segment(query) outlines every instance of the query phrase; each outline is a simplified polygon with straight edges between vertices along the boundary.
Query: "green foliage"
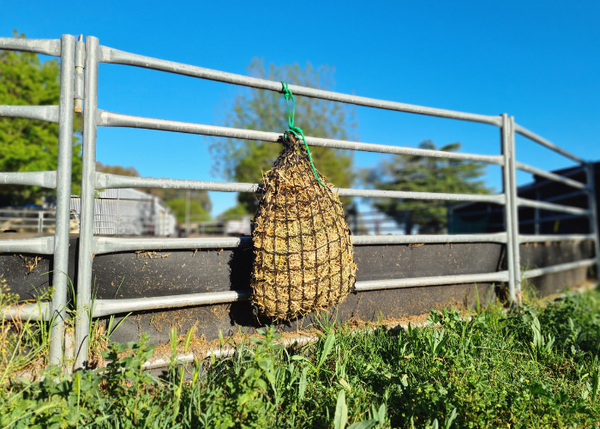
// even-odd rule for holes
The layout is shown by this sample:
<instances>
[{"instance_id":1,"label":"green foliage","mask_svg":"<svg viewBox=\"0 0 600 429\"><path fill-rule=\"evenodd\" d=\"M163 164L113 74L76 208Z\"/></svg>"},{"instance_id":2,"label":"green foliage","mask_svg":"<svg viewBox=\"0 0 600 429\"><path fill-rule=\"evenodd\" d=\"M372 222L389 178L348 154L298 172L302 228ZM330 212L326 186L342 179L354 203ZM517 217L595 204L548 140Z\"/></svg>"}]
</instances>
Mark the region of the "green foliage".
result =
<instances>
[{"instance_id":1,"label":"green foliage","mask_svg":"<svg viewBox=\"0 0 600 429\"><path fill-rule=\"evenodd\" d=\"M395 156L389 160L383 160L379 166L372 169L368 174L367 181L379 189L388 190L420 192L482 194L491 192L479 178L485 174L483 170L484 166L480 163L459 160L416 156ZM395 219L399 223L407 224L406 230L409 235L413 225L420 225L420 232L439 233L447 222L447 206L441 201L431 200L427 201L387 199L376 199L372 205ZM425 149L455 152L460 149L461 143L448 144L438 149L431 140L425 140L418 145L419 149Z\"/></svg>"},{"instance_id":2,"label":"green foliage","mask_svg":"<svg viewBox=\"0 0 600 429\"><path fill-rule=\"evenodd\" d=\"M190 222L199 222L211 220L211 216L198 200L190 200L189 204ZM185 223L186 205L186 197L177 197L164 201L174 213L179 223Z\"/></svg>"},{"instance_id":3,"label":"green foliage","mask_svg":"<svg viewBox=\"0 0 600 429\"><path fill-rule=\"evenodd\" d=\"M58 105L60 98L60 67L57 59L41 62L37 54L22 52L0 51L0 105ZM27 172L56 170L58 150L58 124L27 119L9 118L0 118L0 171L17 172ZM42 196L51 196L55 191L27 186L6 185L0 188L0 206L39 203ZM81 172L81 146L79 138L73 137L73 160L72 193L79 193ZM79 130L81 122L80 116L76 116L74 128ZM22 35L18 36L15 31L15 37L25 37Z\"/></svg>"},{"instance_id":4,"label":"green foliage","mask_svg":"<svg viewBox=\"0 0 600 429\"><path fill-rule=\"evenodd\" d=\"M112 346L105 356L110 362L106 369L81 371L69 377L51 368L44 380L32 383L22 380L0 386L0 427L95 427L292 428L338 428L342 429L397 428L596 427L600 417L600 303L597 292L571 295L543 307L531 304L507 314L499 305L481 308L467 320L455 310L432 311L424 328L397 330L382 329L354 331L345 326L325 326L323 336L313 345L288 349L277 343L282 339L273 328L259 329L251 341L240 344L232 356L203 365L197 362L188 378L174 359L165 378L157 380L141 370L141 364L152 355L153 348L142 338L139 342ZM180 341L174 329L170 338L174 357L179 343L189 348L190 336ZM557 339L548 347L550 337Z\"/></svg>"},{"instance_id":5,"label":"green foliage","mask_svg":"<svg viewBox=\"0 0 600 429\"><path fill-rule=\"evenodd\" d=\"M202 216L206 213L210 213L212 207L212 203L210 197L206 191L200 190L174 189L161 189L157 188L151 190L151 193L166 202L177 199L186 199L189 191L189 200L197 203L202 207L203 211L190 211L192 218L199 216Z\"/></svg>"},{"instance_id":6,"label":"green foliage","mask_svg":"<svg viewBox=\"0 0 600 429\"><path fill-rule=\"evenodd\" d=\"M232 180L240 182L260 183L264 172L268 171L282 149L281 145L256 141L242 141L234 139L216 139L210 147L216 166L216 172ZM287 109L282 93L252 89L239 95L232 103L231 111L226 117L225 122L227 126L243 129L250 129L281 133L287 130ZM306 136L348 140L355 137L356 124L353 110L341 104L296 95L296 125L303 129ZM320 89L331 90L334 84L333 77L334 69L327 66L321 66L315 69L309 62L304 69L297 64L276 67L273 63L266 68L263 60L254 58L248 68L248 74L254 77L286 82L291 84L315 87ZM349 151L317 147L312 147L311 152L316 167L331 182L338 187L348 187L353 182L352 155ZM244 193L238 195L238 201L244 208L246 214L253 214L256 209L256 197L251 194Z\"/></svg>"},{"instance_id":7,"label":"green foliage","mask_svg":"<svg viewBox=\"0 0 600 429\"><path fill-rule=\"evenodd\" d=\"M240 218L243 216L248 214L248 212L245 206L239 203L234 206L228 209L220 215L221 218L226 221L231 220L235 220Z\"/></svg>"},{"instance_id":8,"label":"green foliage","mask_svg":"<svg viewBox=\"0 0 600 429\"><path fill-rule=\"evenodd\" d=\"M132 166L125 167L118 165L112 165L104 164L98 160L96 163L96 171L111 174L126 176L139 177L140 175L136 168Z\"/></svg>"},{"instance_id":9,"label":"green foliage","mask_svg":"<svg viewBox=\"0 0 600 429\"><path fill-rule=\"evenodd\" d=\"M18 318L14 320L7 314L7 309L19 304L19 295L12 293L6 281L0 272L0 395L2 390L1 386L15 373L27 366L46 365L46 359L49 349L49 324L25 321Z\"/></svg>"}]
</instances>

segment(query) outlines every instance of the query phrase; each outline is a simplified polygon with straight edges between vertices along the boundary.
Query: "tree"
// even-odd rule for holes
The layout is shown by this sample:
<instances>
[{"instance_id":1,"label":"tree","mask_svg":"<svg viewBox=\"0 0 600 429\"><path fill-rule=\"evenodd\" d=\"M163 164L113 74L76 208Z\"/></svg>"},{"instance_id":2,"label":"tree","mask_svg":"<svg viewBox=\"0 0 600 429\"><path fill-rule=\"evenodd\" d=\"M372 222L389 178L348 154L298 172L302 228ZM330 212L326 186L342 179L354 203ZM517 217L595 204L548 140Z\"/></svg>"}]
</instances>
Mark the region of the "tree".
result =
<instances>
[{"instance_id":1,"label":"tree","mask_svg":"<svg viewBox=\"0 0 600 429\"><path fill-rule=\"evenodd\" d=\"M484 165L476 162L459 160L416 156L397 156L391 160L386 159L368 172L367 181L378 189L402 191L448 193L483 194L490 193L484 182L478 179L484 175ZM373 201L374 207L392 217L400 224L404 224L406 233L410 234L414 225L419 225L419 232L434 233L440 233L447 224L447 205L444 201L432 200L403 200L383 198ZM461 147L461 143L452 143L442 147L437 150L451 152L458 151ZM435 145L431 140L425 140L417 146L422 149L436 150Z\"/></svg>"},{"instance_id":2,"label":"tree","mask_svg":"<svg viewBox=\"0 0 600 429\"><path fill-rule=\"evenodd\" d=\"M197 216L204 216L204 214L208 214L212 209L212 204L210 197L206 191L200 190L174 189L160 189L156 188L151 190L152 194L164 200L168 206L171 201L181 199L186 201L188 191L189 193L190 202L196 203L203 209L197 212L190 209L190 216L194 217Z\"/></svg>"},{"instance_id":3,"label":"tree","mask_svg":"<svg viewBox=\"0 0 600 429\"><path fill-rule=\"evenodd\" d=\"M257 141L242 141L234 139L215 139L209 148L216 162L216 172L233 181L257 183L261 181L263 173L269 170L282 148L281 145ZM286 104L282 94L263 90L251 89L237 96L233 102L230 113L226 115L225 121L226 125L234 128L249 129L283 133L288 128ZM296 125L303 129L306 136L347 140L355 137L356 124L353 109L344 105L327 101L296 96ZM247 69L250 76L323 89L331 89L334 83L333 79L334 69L327 66L320 66L315 69L309 62L304 69L297 64L280 66L270 65L266 68L263 60L254 58ZM353 181L352 155L349 151L327 148L311 147L312 157L318 170L338 187L349 187ZM233 212L253 214L256 209L256 197L250 194L239 194L237 198L240 206Z\"/></svg>"},{"instance_id":4,"label":"tree","mask_svg":"<svg viewBox=\"0 0 600 429\"><path fill-rule=\"evenodd\" d=\"M125 176L140 177L140 175L136 168L132 166L128 167L124 167L119 165L112 165L104 164L98 160L96 163L96 171L109 174L120 175Z\"/></svg>"},{"instance_id":5,"label":"tree","mask_svg":"<svg viewBox=\"0 0 600 429\"><path fill-rule=\"evenodd\" d=\"M238 204L223 212L223 213L219 215L219 218L225 221L234 220L238 220L248 213L244 206L240 204Z\"/></svg>"},{"instance_id":6,"label":"tree","mask_svg":"<svg viewBox=\"0 0 600 429\"><path fill-rule=\"evenodd\" d=\"M189 208L190 222L197 222L210 221L211 219L210 213L205 209L199 201L190 199L189 204ZM176 216L178 223L182 224L185 223L186 217L186 204L187 202L185 197L179 197L167 200L165 202Z\"/></svg>"},{"instance_id":7,"label":"tree","mask_svg":"<svg viewBox=\"0 0 600 429\"><path fill-rule=\"evenodd\" d=\"M60 67L57 59L41 62L37 54L25 52L0 51L0 105L58 105L60 98ZM56 170L58 151L58 124L27 119L13 118L0 118L0 171L9 172L26 172ZM25 186L3 185L0 189L0 206L40 203L43 196L52 197L56 191L37 187ZM72 193L79 193L81 172L81 145L79 137L73 137ZM76 114L74 128L79 130L81 122L81 116ZM19 35L14 31L14 37L25 37L24 33Z\"/></svg>"}]
</instances>

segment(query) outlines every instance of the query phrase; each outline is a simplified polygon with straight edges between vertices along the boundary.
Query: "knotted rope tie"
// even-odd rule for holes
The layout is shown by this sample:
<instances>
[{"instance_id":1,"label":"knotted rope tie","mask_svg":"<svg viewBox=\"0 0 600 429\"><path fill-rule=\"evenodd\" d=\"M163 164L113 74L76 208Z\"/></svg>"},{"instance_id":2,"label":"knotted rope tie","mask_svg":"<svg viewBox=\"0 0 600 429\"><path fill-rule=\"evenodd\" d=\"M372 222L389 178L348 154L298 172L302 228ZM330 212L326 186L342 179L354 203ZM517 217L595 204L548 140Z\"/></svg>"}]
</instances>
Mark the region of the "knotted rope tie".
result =
<instances>
[{"instance_id":1,"label":"knotted rope tie","mask_svg":"<svg viewBox=\"0 0 600 429\"><path fill-rule=\"evenodd\" d=\"M287 107L288 115L288 131L294 135L298 138L302 137L305 147L307 151L310 163L314 174L317 180L323 187L327 188L327 186L322 183L319 177L314 164L309 147L308 146L302 129L294 125L295 115L295 100L294 96L289 88L287 83L281 81L283 88L282 92L285 98ZM293 102L290 109L290 99Z\"/></svg>"}]
</instances>

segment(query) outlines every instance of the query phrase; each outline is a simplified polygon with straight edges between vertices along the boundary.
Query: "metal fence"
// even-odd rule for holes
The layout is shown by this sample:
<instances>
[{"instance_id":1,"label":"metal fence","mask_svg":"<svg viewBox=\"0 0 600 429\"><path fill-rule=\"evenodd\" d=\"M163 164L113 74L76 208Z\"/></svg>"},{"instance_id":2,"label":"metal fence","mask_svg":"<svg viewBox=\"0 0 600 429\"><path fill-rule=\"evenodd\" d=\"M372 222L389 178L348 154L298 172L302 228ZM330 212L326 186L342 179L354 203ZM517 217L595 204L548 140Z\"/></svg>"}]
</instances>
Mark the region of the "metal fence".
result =
<instances>
[{"instance_id":1,"label":"metal fence","mask_svg":"<svg viewBox=\"0 0 600 429\"><path fill-rule=\"evenodd\" d=\"M0 106L0 116L35 119L59 124L57 170L38 172L0 172L0 184L29 185L57 189L56 227L54 236L25 239L2 240L0 251L46 254L52 254L54 258L54 285L55 291L51 302L41 303L34 308L27 307L13 310L25 318L34 317L52 321L50 345L50 364L60 364L63 356L64 322L67 306L68 262L71 178L73 137L74 99L83 97L80 91L83 75L78 79L74 78L76 62L76 42L73 36L65 35L59 40L0 39L0 48L33 52L52 56L60 57L61 65L60 81L61 87L59 106Z\"/></svg>"},{"instance_id":2,"label":"metal fence","mask_svg":"<svg viewBox=\"0 0 600 429\"><path fill-rule=\"evenodd\" d=\"M254 183L232 183L129 177L96 172L96 127L129 127L277 143L280 133L232 128L135 116L102 110L97 107L99 63L128 65L276 92L282 92L281 83L138 55L100 45L97 38L90 36L75 43L73 36L63 36L61 40L29 40L0 38L0 48L34 52L61 57L61 102L59 106L0 106L0 116L23 117L60 123L59 172L21 173L0 173L0 183L56 187L58 192L57 231L53 238L0 241L0 252L54 253L56 271L67 273L68 223L73 100L84 100L83 162L81 208L81 226L77 284L75 346L75 369L86 364L90 322L92 318L127 312L233 302L249 298L246 291L201 293L153 298L97 300L92 304L92 261L95 254L127 251L212 248L231 248L250 245L249 240L242 238L126 238L94 236L94 193L100 189L123 188L177 188L229 192L257 192L259 185ZM495 242L506 244L507 270L487 273L356 282L356 291L365 291L419 286L482 282L504 282L508 284L510 299L519 304L522 277L529 278L596 264L598 273L599 249L593 171L590 164L519 125L509 115L489 116L413 105L350 95L293 85L288 88L297 95L374 108L483 123L498 127L500 131L500 155L485 155L447 152L377 144L306 137L308 145L390 154L423 156L481 162L501 166L504 190L498 195L485 195L346 189L337 189L340 196L494 203L504 208L504 232L486 234L353 236L354 245L421 243ZM584 239L595 241L595 258L520 272L519 244L528 242ZM518 207L527 207L588 217L591 233L583 235L520 235L518 228ZM580 164L587 172L587 184L518 162L515 158L515 132L520 134ZM517 168L588 193L588 209L517 197L516 174ZM59 363L63 354L63 321L66 304L66 275L55 278L56 292L51 303L40 306L24 306L19 309L22 317L53 318L51 363Z\"/></svg>"},{"instance_id":3,"label":"metal fence","mask_svg":"<svg viewBox=\"0 0 600 429\"><path fill-rule=\"evenodd\" d=\"M8 230L16 232L29 232L42 233L46 232L51 233L55 232L55 210L15 209L0 209L0 229L4 231Z\"/></svg>"}]
</instances>

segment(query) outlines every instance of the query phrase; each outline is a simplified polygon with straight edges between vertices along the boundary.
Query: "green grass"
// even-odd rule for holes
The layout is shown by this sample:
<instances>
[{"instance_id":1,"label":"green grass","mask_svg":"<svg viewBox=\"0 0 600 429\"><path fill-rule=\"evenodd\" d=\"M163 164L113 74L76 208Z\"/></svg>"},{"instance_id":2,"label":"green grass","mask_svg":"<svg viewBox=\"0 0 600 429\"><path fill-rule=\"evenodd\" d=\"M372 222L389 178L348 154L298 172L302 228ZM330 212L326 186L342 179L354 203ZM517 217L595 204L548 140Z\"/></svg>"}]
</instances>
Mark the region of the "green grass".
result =
<instances>
[{"instance_id":1,"label":"green grass","mask_svg":"<svg viewBox=\"0 0 600 429\"><path fill-rule=\"evenodd\" d=\"M6 380L26 368L30 370L40 369L46 366L49 349L49 332L47 323L30 323L24 322L19 319L11 320L3 318L5 308L18 304L20 298L9 290L5 280L0 273L0 393Z\"/></svg>"},{"instance_id":2,"label":"green grass","mask_svg":"<svg viewBox=\"0 0 600 429\"><path fill-rule=\"evenodd\" d=\"M374 331L352 332L348 326L323 326L323 334L316 344L290 350L276 344L279 334L269 327L238 347L236 354L230 358L197 363L185 379L183 369L173 363L164 379L155 379L139 368L154 352L145 339L126 345L113 344L105 357L113 362L105 369L81 371L69 377L63 376L58 368L50 368L43 382L11 382L0 386L0 427L173 427L346 428L573 427L596 427L600 419L600 293L570 294L566 298L544 305L538 303L526 304L521 310L505 313L499 305L483 307L469 320L463 320L454 309L430 313L427 327L396 331L379 328ZM117 358L129 348L128 358ZM173 334L172 345L175 353L177 340Z\"/></svg>"}]
</instances>

